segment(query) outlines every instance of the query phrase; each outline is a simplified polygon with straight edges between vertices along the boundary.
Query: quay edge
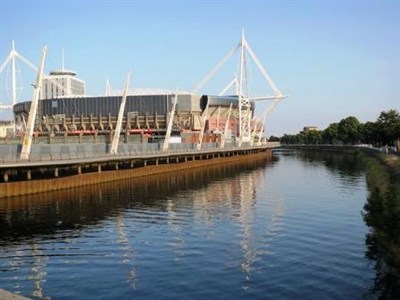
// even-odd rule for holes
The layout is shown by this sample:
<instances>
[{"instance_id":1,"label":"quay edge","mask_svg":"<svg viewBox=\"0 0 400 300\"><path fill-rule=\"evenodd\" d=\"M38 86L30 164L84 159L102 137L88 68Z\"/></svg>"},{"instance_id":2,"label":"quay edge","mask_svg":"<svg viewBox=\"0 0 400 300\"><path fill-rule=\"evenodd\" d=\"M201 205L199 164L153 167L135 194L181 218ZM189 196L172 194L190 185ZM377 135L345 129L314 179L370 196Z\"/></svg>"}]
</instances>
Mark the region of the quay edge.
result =
<instances>
[{"instance_id":1,"label":"quay edge","mask_svg":"<svg viewBox=\"0 0 400 300\"><path fill-rule=\"evenodd\" d=\"M237 148L221 151L204 151L188 153L170 153L164 156L132 157L109 157L106 159L91 159L69 162L52 162L48 164L35 162L26 165L0 166L3 176L3 180L0 184L0 198L11 197L64 189L125 179L177 172L181 170L206 167L212 165L260 159L272 159L272 147L259 146L261 147L243 148ZM19 174L19 178L14 181L9 180L8 173ZM40 172L47 175L43 178L34 179L31 175ZM23 173L24 178L20 179Z\"/></svg>"}]
</instances>

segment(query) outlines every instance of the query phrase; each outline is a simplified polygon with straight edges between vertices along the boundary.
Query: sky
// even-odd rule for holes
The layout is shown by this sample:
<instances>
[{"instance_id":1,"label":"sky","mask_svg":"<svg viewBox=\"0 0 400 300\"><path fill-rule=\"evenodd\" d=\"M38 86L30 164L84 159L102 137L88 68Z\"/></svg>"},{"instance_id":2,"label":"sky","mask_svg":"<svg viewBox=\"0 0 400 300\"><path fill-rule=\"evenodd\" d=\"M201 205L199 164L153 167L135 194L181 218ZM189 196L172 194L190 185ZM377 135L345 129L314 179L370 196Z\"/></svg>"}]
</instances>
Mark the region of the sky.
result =
<instances>
[{"instance_id":1,"label":"sky","mask_svg":"<svg viewBox=\"0 0 400 300\"><path fill-rule=\"evenodd\" d=\"M131 87L160 88L171 90L191 91L216 64L239 42L244 29L247 41L281 92L288 97L281 101L267 118L266 135L296 134L305 126L316 126L321 129L348 116L355 116L362 122L375 121L381 112L393 109L400 111L400 1L383 0L379 1L253 1L209 1L134 1L130 0L96 1L83 0L75 1L0 0L0 63L8 56L13 39L19 53L37 65L43 45L48 47L45 70L61 69L62 47L65 54L65 68L75 70L80 78L86 81L86 94L99 95L104 93L107 77L115 91L123 88L127 72L132 71ZM207 94L218 94L233 78L238 68L239 54L236 54L200 92ZM272 95L272 91L251 60L248 58L249 95ZM31 101L32 87L36 74L19 62L21 88L18 101ZM10 103L9 86L9 68L1 74L0 102ZM256 104L256 114L260 115L272 102L264 101Z\"/></svg>"}]
</instances>

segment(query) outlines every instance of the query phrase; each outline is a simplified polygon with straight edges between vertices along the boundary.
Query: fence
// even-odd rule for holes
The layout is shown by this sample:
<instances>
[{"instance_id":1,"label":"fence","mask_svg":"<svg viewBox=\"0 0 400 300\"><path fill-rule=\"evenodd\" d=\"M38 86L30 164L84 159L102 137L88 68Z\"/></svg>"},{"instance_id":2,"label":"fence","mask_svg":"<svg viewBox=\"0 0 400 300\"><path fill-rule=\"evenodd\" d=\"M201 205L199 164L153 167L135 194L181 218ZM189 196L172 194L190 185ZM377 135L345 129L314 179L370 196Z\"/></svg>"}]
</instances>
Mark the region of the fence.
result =
<instances>
[{"instance_id":1,"label":"fence","mask_svg":"<svg viewBox=\"0 0 400 300\"><path fill-rule=\"evenodd\" d=\"M97 157L112 157L137 156L163 154L162 149L162 142L156 143L120 143L118 149L118 154L109 155L111 145L108 143L56 143L48 144L40 143L32 144L30 161L49 161L64 160L81 159ZM6 144L0 144L0 163L18 162L22 145L21 144L10 143ZM196 143L170 143L167 154L185 154L198 152ZM201 149L203 151L220 150L220 143L203 143ZM228 150L233 149L241 149L230 143L226 143L224 149ZM278 147L280 143L268 143L263 147ZM242 148L250 147L250 145L246 144Z\"/></svg>"}]
</instances>

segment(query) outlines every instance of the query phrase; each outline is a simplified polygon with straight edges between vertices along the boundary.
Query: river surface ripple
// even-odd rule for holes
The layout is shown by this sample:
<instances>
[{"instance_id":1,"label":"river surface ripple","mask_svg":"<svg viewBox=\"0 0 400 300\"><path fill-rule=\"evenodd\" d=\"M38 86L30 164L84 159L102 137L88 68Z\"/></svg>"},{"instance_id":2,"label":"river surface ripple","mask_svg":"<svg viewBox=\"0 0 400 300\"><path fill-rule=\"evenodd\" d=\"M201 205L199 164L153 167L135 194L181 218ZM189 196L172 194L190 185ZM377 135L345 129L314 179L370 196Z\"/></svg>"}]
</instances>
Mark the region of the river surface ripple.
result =
<instances>
[{"instance_id":1,"label":"river surface ripple","mask_svg":"<svg viewBox=\"0 0 400 300\"><path fill-rule=\"evenodd\" d=\"M243 164L231 164L159 176L23 197L0 200L0 287L27 297L42 299L350 299L374 298L367 292L373 284L374 272L372 264L365 257L365 236L367 230L360 213L368 194L364 171L352 157L331 154L319 155L296 152L275 153L272 161L254 161Z\"/></svg>"}]
</instances>

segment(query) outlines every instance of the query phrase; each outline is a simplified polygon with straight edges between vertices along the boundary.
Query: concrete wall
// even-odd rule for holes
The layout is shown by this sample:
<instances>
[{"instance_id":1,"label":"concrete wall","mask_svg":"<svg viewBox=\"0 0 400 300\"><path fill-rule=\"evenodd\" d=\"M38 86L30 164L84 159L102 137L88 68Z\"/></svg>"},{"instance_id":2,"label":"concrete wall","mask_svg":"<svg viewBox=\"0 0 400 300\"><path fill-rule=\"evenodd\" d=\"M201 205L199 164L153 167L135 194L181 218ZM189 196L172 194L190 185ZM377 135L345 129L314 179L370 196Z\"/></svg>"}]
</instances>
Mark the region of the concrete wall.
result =
<instances>
[{"instance_id":1,"label":"concrete wall","mask_svg":"<svg viewBox=\"0 0 400 300\"><path fill-rule=\"evenodd\" d=\"M109 154L111 144L101 143L96 144L92 143L72 143L68 144L60 143L55 143L51 144L32 144L30 160L56 160L63 159L86 158L97 156L104 156ZM153 154L161 151L162 143L134 143L128 144L124 143L120 143L118 149L118 155L130 155ZM0 144L0 162L13 161L17 160L19 157L22 145L18 144ZM196 144L188 143L169 144L169 152L171 153L181 151L192 151L196 149ZM202 149L214 149L219 147L219 143L206 143L202 145ZM228 148L231 145L227 144Z\"/></svg>"}]
</instances>

